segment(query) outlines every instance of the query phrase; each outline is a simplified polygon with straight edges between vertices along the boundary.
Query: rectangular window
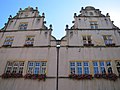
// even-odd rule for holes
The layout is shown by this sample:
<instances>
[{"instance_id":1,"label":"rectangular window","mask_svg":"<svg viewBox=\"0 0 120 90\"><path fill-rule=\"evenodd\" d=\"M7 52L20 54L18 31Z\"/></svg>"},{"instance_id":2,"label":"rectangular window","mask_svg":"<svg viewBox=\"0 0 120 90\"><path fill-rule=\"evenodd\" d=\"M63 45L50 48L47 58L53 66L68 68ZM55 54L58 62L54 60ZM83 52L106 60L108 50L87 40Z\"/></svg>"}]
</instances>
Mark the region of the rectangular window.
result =
<instances>
[{"instance_id":1,"label":"rectangular window","mask_svg":"<svg viewBox=\"0 0 120 90\"><path fill-rule=\"evenodd\" d=\"M106 62L102 61L100 63L100 71L102 74L106 74L105 63Z\"/></svg>"},{"instance_id":2,"label":"rectangular window","mask_svg":"<svg viewBox=\"0 0 120 90\"><path fill-rule=\"evenodd\" d=\"M98 26L97 21L90 21L90 25L91 29L98 29Z\"/></svg>"},{"instance_id":3,"label":"rectangular window","mask_svg":"<svg viewBox=\"0 0 120 90\"><path fill-rule=\"evenodd\" d=\"M22 74L23 72L24 62L22 61L8 61L6 67L5 73L10 74L10 73L15 74L19 74L17 73Z\"/></svg>"},{"instance_id":4,"label":"rectangular window","mask_svg":"<svg viewBox=\"0 0 120 90\"><path fill-rule=\"evenodd\" d=\"M32 35L26 37L25 46L33 46L34 41L34 37L36 36L30 36Z\"/></svg>"},{"instance_id":5,"label":"rectangular window","mask_svg":"<svg viewBox=\"0 0 120 90\"><path fill-rule=\"evenodd\" d=\"M99 74L98 62L93 62L94 72L94 74Z\"/></svg>"},{"instance_id":6,"label":"rectangular window","mask_svg":"<svg viewBox=\"0 0 120 90\"><path fill-rule=\"evenodd\" d=\"M44 61L40 62L36 61L36 62L29 61L28 64L28 68L27 73L32 74L46 74L46 63L48 63Z\"/></svg>"},{"instance_id":7,"label":"rectangular window","mask_svg":"<svg viewBox=\"0 0 120 90\"><path fill-rule=\"evenodd\" d=\"M99 62L95 61L93 62L94 74L104 74L108 73L109 74L113 73L112 68L111 62L109 61L101 61Z\"/></svg>"},{"instance_id":8,"label":"rectangular window","mask_svg":"<svg viewBox=\"0 0 120 90\"><path fill-rule=\"evenodd\" d=\"M108 74L109 74L113 73L111 63L112 62L108 61L106 63L106 67Z\"/></svg>"},{"instance_id":9,"label":"rectangular window","mask_svg":"<svg viewBox=\"0 0 120 90\"><path fill-rule=\"evenodd\" d=\"M84 74L89 74L90 73L89 70L89 63L87 62L83 62L84 70Z\"/></svg>"},{"instance_id":10,"label":"rectangular window","mask_svg":"<svg viewBox=\"0 0 120 90\"><path fill-rule=\"evenodd\" d=\"M7 36L4 42L3 46L8 47L8 46L11 47L14 39L14 36Z\"/></svg>"},{"instance_id":11,"label":"rectangular window","mask_svg":"<svg viewBox=\"0 0 120 90\"><path fill-rule=\"evenodd\" d=\"M94 44L92 44L92 41L91 36L87 35L89 36L83 36L83 45L86 46L94 46Z\"/></svg>"},{"instance_id":12,"label":"rectangular window","mask_svg":"<svg viewBox=\"0 0 120 90\"><path fill-rule=\"evenodd\" d=\"M83 74L89 74L90 73L89 68L89 62L70 62L70 73L72 74L76 74L80 75Z\"/></svg>"},{"instance_id":13,"label":"rectangular window","mask_svg":"<svg viewBox=\"0 0 120 90\"><path fill-rule=\"evenodd\" d=\"M120 61L116 61L115 64L116 62L116 67L119 75L120 77Z\"/></svg>"},{"instance_id":14,"label":"rectangular window","mask_svg":"<svg viewBox=\"0 0 120 90\"><path fill-rule=\"evenodd\" d=\"M22 22L24 23L20 23L19 28L19 30L27 30L28 23Z\"/></svg>"},{"instance_id":15,"label":"rectangular window","mask_svg":"<svg viewBox=\"0 0 120 90\"><path fill-rule=\"evenodd\" d=\"M113 42L112 36L110 35L105 35L103 36L104 42L106 46L115 45Z\"/></svg>"}]
</instances>

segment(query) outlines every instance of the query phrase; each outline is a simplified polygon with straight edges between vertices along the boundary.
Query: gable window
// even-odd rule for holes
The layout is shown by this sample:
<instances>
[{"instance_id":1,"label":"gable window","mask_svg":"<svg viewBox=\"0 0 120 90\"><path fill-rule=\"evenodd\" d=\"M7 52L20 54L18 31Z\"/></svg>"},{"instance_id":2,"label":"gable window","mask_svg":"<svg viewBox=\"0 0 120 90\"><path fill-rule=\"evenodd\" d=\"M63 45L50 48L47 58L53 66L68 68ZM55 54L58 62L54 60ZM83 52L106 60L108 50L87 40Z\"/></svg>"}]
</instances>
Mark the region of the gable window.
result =
<instances>
[{"instance_id":1,"label":"gable window","mask_svg":"<svg viewBox=\"0 0 120 90\"><path fill-rule=\"evenodd\" d=\"M116 62L116 67L119 75L120 77L120 61L116 61L115 64Z\"/></svg>"},{"instance_id":2,"label":"gable window","mask_svg":"<svg viewBox=\"0 0 120 90\"><path fill-rule=\"evenodd\" d=\"M25 45L23 46L33 46L34 41L34 37L36 36L32 36L30 35L26 37Z\"/></svg>"},{"instance_id":3,"label":"gable window","mask_svg":"<svg viewBox=\"0 0 120 90\"><path fill-rule=\"evenodd\" d=\"M38 62L40 61L32 62L34 61L29 61L28 64L28 68L27 73L32 74L46 74L46 66L47 62L46 61Z\"/></svg>"},{"instance_id":4,"label":"gable window","mask_svg":"<svg viewBox=\"0 0 120 90\"><path fill-rule=\"evenodd\" d=\"M14 39L14 36L7 36L4 42L3 46L8 47L8 46L11 47Z\"/></svg>"},{"instance_id":5,"label":"gable window","mask_svg":"<svg viewBox=\"0 0 120 90\"><path fill-rule=\"evenodd\" d=\"M79 74L77 75L86 74L90 74L89 66L89 62L70 62L70 73L73 74Z\"/></svg>"},{"instance_id":6,"label":"gable window","mask_svg":"<svg viewBox=\"0 0 120 90\"><path fill-rule=\"evenodd\" d=\"M98 29L98 26L97 21L90 21L90 25L91 29Z\"/></svg>"},{"instance_id":7,"label":"gable window","mask_svg":"<svg viewBox=\"0 0 120 90\"><path fill-rule=\"evenodd\" d=\"M9 74L13 73L11 74L22 74L23 72L24 62L22 61L8 61L6 67L5 73Z\"/></svg>"},{"instance_id":8,"label":"gable window","mask_svg":"<svg viewBox=\"0 0 120 90\"><path fill-rule=\"evenodd\" d=\"M94 46L94 44L92 44L92 41L91 36L87 35L89 36L83 36L83 45L86 46Z\"/></svg>"},{"instance_id":9,"label":"gable window","mask_svg":"<svg viewBox=\"0 0 120 90\"><path fill-rule=\"evenodd\" d=\"M28 23L20 23L19 28L19 30L27 30Z\"/></svg>"},{"instance_id":10,"label":"gable window","mask_svg":"<svg viewBox=\"0 0 120 90\"><path fill-rule=\"evenodd\" d=\"M93 16L93 12L89 12L90 16Z\"/></svg>"},{"instance_id":11,"label":"gable window","mask_svg":"<svg viewBox=\"0 0 120 90\"><path fill-rule=\"evenodd\" d=\"M113 42L112 36L110 35L103 35L104 42L106 46L114 46L115 44Z\"/></svg>"}]
</instances>

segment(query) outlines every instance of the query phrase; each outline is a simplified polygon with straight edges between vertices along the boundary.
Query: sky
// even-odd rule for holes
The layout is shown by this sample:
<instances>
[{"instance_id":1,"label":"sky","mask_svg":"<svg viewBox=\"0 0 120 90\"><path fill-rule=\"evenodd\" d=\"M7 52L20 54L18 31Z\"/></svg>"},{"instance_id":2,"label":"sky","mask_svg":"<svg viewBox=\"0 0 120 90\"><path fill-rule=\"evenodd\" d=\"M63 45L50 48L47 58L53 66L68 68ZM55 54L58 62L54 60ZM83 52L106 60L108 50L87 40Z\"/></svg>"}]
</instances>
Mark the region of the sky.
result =
<instances>
[{"instance_id":1,"label":"sky","mask_svg":"<svg viewBox=\"0 0 120 90\"><path fill-rule=\"evenodd\" d=\"M106 15L106 13L109 13L111 20L115 22L113 23L120 28L120 0L1 0L0 5L0 28L4 27L4 22L5 24L8 20L9 15L15 16L16 14L19 10L19 8L21 8L23 9L29 6L34 7L32 8L38 7L38 9L40 13L41 16L44 11L45 15L46 26L47 26L48 28L51 23L53 27L52 35L58 39L60 39L67 33L65 32L66 24L68 24L70 28L73 25L72 22L74 19L74 13L80 14L81 7L92 6L96 8L96 9L100 9L101 12L102 10L102 14Z\"/></svg>"}]
</instances>

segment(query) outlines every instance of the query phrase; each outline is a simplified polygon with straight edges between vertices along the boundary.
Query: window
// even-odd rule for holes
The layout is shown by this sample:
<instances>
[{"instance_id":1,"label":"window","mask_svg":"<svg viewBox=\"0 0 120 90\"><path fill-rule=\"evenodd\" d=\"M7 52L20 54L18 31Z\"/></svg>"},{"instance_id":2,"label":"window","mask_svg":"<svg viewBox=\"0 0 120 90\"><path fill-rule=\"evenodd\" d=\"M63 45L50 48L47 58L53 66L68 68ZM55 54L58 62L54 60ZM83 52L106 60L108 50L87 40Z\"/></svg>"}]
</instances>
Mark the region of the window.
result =
<instances>
[{"instance_id":1,"label":"window","mask_svg":"<svg viewBox=\"0 0 120 90\"><path fill-rule=\"evenodd\" d=\"M116 61L115 64L116 62L116 67L119 75L120 77L120 61Z\"/></svg>"},{"instance_id":2,"label":"window","mask_svg":"<svg viewBox=\"0 0 120 90\"><path fill-rule=\"evenodd\" d=\"M20 23L19 28L21 30L27 30L28 23Z\"/></svg>"},{"instance_id":3,"label":"window","mask_svg":"<svg viewBox=\"0 0 120 90\"><path fill-rule=\"evenodd\" d=\"M116 45L113 43L112 36L110 35L104 35L103 37L105 45L107 46Z\"/></svg>"},{"instance_id":4,"label":"window","mask_svg":"<svg viewBox=\"0 0 120 90\"><path fill-rule=\"evenodd\" d=\"M89 63L87 62L83 62L84 70L84 74L89 74Z\"/></svg>"},{"instance_id":5,"label":"window","mask_svg":"<svg viewBox=\"0 0 120 90\"><path fill-rule=\"evenodd\" d=\"M12 46L13 40L14 40L14 36L7 36L3 45L3 46L8 47L8 46Z\"/></svg>"},{"instance_id":6,"label":"window","mask_svg":"<svg viewBox=\"0 0 120 90\"><path fill-rule=\"evenodd\" d=\"M15 74L19 73L20 74L24 73L23 72L24 62L22 61L8 61L6 67L5 73L10 74L10 73Z\"/></svg>"},{"instance_id":7,"label":"window","mask_svg":"<svg viewBox=\"0 0 120 90\"><path fill-rule=\"evenodd\" d=\"M94 72L94 74L98 74L99 73L98 62L93 62Z\"/></svg>"},{"instance_id":8,"label":"window","mask_svg":"<svg viewBox=\"0 0 120 90\"><path fill-rule=\"evenodd\" d=\"M70 62L70 73L73 74L79 74L77 75L86 74L90 74L89 66L89 62Z\"/></svg>"},{"instance_id":9,"label":"window","mask_svg":"<svg viewBox=\"0 0 120 90\"><path fill-rule=\"evenodd\" d=\"M83 45L86 46L94 46L92 43L92 41L91 36L83 36Z\"/></svg>"},{"instance_id":10,"label":"window","mask_svg":"<svg viewBox=\"0 0 120 90\"><path fill-rule=\"evenodd\" d=\"M99 62L95 61L93 62L94 74L101 74L99 73L104 74L108 73L109 74L113 73L112 68L112 66L110 61L105 61L107 62L103 61L101 61Z\"/></svg>"},{"instance_id":11,"label":"window","mask_svg":"<svg viewBox=\"0 0 120 90\"><path fill-rule=\"evenodd\" d=\"M28 68L27 73L32 74L46 74L46 63L48 63L44 61L42 62L35 62L29 61L28 64Z\"/></svg>"},{"instance_id":12,"label":"window","mask_svg":"<svg viewBox=\"0 0 120 90\"><path fill-rule=\"evenodd\" d=\"M93 16L93 12L89 12L90 16Z\"/></svg>"},{"instance_id":13,"label":"window","mask_svg":"<svg viewBox=\"0 0 120 90\"><path fill-rule=\"evenodd\" d=\"M100 71L102 74L106 74L105 65L105 64L102 60L100 63Z\"/></svg>"},{"instance_id":14,"label":"window","mask_svg":"<svg viewBox=\"0 0 120 90\"><path fill-rule=\"evenodd\" d=\"M34 40L34 36L28 36L26 37L25 46L33 46Z\"/></svg>"},{"instance_id":15,"label":"window","mask_svg":"<svg viewBox=\"0 0 120 90\"><path fill-rule=\"evenodd\" d=\"M97 21L90 21L90 25L91 29L98 29L98 26Z\"/></svg>"}]
</instances>

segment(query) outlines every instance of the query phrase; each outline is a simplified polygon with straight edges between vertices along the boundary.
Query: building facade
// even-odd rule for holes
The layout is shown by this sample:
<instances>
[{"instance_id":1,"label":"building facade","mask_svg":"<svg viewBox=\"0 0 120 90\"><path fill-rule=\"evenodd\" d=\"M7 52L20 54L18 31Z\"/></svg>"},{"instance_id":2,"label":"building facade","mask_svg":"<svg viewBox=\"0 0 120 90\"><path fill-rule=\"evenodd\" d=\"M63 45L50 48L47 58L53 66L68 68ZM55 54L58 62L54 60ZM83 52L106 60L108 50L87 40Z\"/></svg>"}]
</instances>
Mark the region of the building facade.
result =
<instances>
[{"instance_id":1,"label":"building facade","mask_svg":"<svg viewBox=\"0 0 120 90\"><path fill-rule=\"evenodd\" d=\"M45 16L43 12L41 16L39 13L38 8L34 9L31 7L25 8L23 11L21 8L15 17L10 16L7 23L5 24L4 28L1 29L0 34L0 76L1 74L0 83L0 90L27 90L25 89L32 90L119 90L120 88L119 83L120 85L120 78L119 80L120 74L120 29L114 25L110 18L109 14L103 15L100 10L90 6L84 8L82 7L79 16L75 12L74 17L73 26L70 27L66 24L66 34L61 40L57 40L56 38L52 36L52 25L49 26L49 28L45 26L45 22L44 20Z\"/></svg>"}]
</instances>

